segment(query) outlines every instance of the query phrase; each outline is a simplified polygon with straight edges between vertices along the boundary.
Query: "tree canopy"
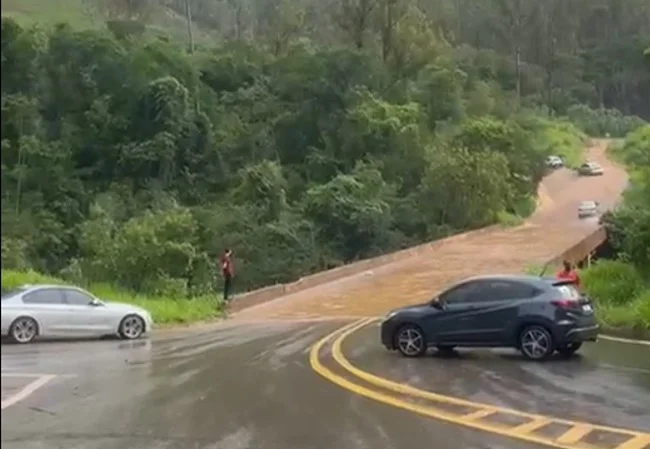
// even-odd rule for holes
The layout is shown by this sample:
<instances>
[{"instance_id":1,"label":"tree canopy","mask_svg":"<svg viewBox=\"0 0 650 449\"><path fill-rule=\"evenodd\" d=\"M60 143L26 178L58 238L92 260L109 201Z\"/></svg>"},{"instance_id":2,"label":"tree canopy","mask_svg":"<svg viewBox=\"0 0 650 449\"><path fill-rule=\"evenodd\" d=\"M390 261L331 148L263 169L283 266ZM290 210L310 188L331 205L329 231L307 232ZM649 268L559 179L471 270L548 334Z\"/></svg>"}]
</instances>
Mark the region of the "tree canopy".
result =
<instances>
[{"instance_id":1,"label":"tree canopy","mask_svg":"<svg viewBox=\"0 0 650 449\"><path fill-rule=\"evenodd\" d=\"M648 46L650 8L643 0L555 1L491 0L484 3L362 0L288 3L281 1L192 2L192 26L217 34L216 44L197 38L195 45L149 32L158 6L184 12L185 1L144 2L134 11L106 0L101 4L107 27L83 29L64 24L25 27L10 18L2 18L2 263L5 268L32 268L74 280L109 281L136 291L172 291L194 296L214 289L216 256L226 247L234 248L240 289L287 281L304 274L531 212L547 154L559 154L578 164L584 132L621 136L645 123L638 116L650 117L650 81L642 50Z\"/></svg>"}]
</instances>

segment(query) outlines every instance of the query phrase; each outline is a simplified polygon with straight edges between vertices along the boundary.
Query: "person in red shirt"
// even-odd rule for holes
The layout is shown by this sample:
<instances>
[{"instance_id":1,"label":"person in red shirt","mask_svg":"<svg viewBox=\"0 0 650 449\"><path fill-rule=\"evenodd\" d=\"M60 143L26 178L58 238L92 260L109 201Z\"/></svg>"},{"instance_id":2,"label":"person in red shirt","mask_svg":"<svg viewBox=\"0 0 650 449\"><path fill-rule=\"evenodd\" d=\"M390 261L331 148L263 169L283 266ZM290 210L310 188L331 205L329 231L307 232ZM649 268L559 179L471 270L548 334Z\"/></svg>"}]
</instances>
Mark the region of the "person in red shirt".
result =
<instances>
[{"instance_id":1,"label":"person in red shirt","mask_svg":"<svg viewBox=\"0 0 650 449\"><path fill-rule=\"evenodd\" d=\"M221 270L222 275L224 279L224 286L223 295L224 301L228 301L230 296L230 292L232 284L232 279L234 276L234 272L232 260L232 251L226 248L220 260Z\"/></svg>"},{"instance_id":2,"label":"person in red shirt","mask_svg":"<svg viewBox=\"0 0 650 449\"><path fill-rule=\"evenodd\" d=\"M563 268L559 270L556 274L556 278L562 280L568 280L572 282L576 287L580 287L580 278L578 274L573 267L571 262L566 259L563 263Z\"/></svg>"}]
</instances>

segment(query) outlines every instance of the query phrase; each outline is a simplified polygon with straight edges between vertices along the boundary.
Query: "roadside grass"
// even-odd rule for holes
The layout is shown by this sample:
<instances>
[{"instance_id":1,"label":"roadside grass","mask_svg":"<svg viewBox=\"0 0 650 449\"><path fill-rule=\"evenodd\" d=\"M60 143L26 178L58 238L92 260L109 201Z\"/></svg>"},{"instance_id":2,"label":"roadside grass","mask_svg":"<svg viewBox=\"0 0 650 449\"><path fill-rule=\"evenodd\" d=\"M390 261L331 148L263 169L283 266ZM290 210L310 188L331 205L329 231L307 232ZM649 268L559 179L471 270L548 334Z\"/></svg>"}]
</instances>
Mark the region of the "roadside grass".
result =
<instances>
[{"instance_id":1,"label":"roadside grass","mask_svg":"<svg viewBox=\"0 0 650 449\"><path fill-rule=\"evenodd\" d=\"M571 168L577 168L585 161L584 148L588 137L570 122L557 121L550 121L542 128L542 141L546 142L547 150L548 154L560 156L563 160L566 167Z\"/></svg>"},{"instance_id":2,"label":"roadside grass","mask_svg":"<svg viewBox=\"0 0 650 449\"><path fill-rule=\"evenodd\" d=\"M519 226L524 222L523 218L517 215L504 211L500 211L497 215L497 220L498 224L506 228Z\"/></svg>"},{"instance_id":3,"label":"roadside grass","mask_svg":"<svg viewBox=\"0 0 650 449\"><path fill-rule=\"evenodd\" d=\"M13 19L22 26L27 27L37 25L41 27L48 27L62 23L70 24L75 30L102 29L106 27L104 18L88 0L3 0L0 5L2 17L8 17ZM153 36L168 35L179 41L187 41L187 26L185 18L168 8L161 6L156 6L152 11L146 23L148 34ZM212 43L215 39L215 32L195 23L194 36L196 43Z\"/></svg>"},{"instance_id":4,"label":"roadside grass","mask_svg":"<svg viewBox=\"0 0 650 449\"><path fill-rule=\"evenodd\" d=\"M152 296L133 293L120 289L108 284L93 284L81 286L102 300L132 304L143 308L149 311L157 325L176 324L184 324L201 321L205 321L222 317L225 309L221 296L203 296L189 299L185 298L175 298L167 296ZM11 289L26 284L44 284L67 285L68 283L58 278L41 274L33 271L3 270L1 272L1 283L3 291Z\"/></svg>"},{"instance_id":5,"label":"roadside grass","mask_svg":"<svg viewBox=\"0 0 650 449\"><path fill-rule=\"evenodd\" d=\"M96 26L91 16L84 0L3 0L1 3L2 16L12 18L22 25L29 26L38 22L49 25L60 23L70 23L73 27L81 29L90 28Z\"/></svg>"},{"instance_id":6,"label":"roadside grass","mask_svg":"<svg viewBox=\"0 0 650 449\"><path fill-rule=\"evenodd\" d=\"M601 260L580 272L581 279L584 290L594 302L599 322L607 329L618 330L633 330L646 332L650 331L650 284L633 265L618 260ZM524 273L536 276L543 270L543 264L529 264L524 269ZM554 267L549 267L544 274L553 275Z\"/></svg>"},{"instance_id":7,"label":"roadside grass","mask_svg":"<svg viewBox=\"0 0 650 449\"><path fill-rule=\"evenodd\" d=\"M650 331L650 282L632 265L622 261L612 260L603 260L580 272L586 293L594 300L598 309L600 322L607 327L616 329L621 328Z\"/></svg>"}]
</instances>

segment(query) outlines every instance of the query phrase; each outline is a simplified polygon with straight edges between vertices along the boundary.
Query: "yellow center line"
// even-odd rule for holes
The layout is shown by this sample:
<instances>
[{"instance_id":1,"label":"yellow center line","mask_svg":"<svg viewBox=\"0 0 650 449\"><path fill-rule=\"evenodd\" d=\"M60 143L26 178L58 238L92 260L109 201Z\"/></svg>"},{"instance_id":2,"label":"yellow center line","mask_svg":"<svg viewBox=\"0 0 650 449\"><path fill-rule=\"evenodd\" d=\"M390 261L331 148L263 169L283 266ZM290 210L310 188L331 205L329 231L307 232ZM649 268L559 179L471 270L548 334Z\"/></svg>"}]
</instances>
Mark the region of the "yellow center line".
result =
<instances>
[{"instance_id":1,"label":"yellow center line","mask_svg":"<svg viewBox=\"0 0 650 449\"><path fill-rule=\"evenodd\" d=\"M539 429L551 423L553 421L550 419L535 419L528 422L515 427L510 430L515 433L529 433Z\"/></svg>"},{"instance_id":2,"label":"yellow center line","mask_svg":"<svg viewBox=\"0 0 650 449\"><path fill-rule=\"evenodd\" d=\"M623 443L616 447L615 449L639 449L650 448L650 435L639 435Z\"/></svg>"},{"instance_id":3,"label":"yellow center line","mask_svg":"<svg viewBox=\"0 0 650 449\"><path fill-rule=\"evenodd\" d=\"M462 416L462 419L469 421L482 419L495 413L496 413L496 411L492 409L481 409L474 412Z\"/></svg>"},{"instance_id":4,"label":"yellow center line","mask_svg":"<svg viewBox=\"0 0 650 449\"><path fill-rule=\"evenodd\" d=\"M310 364L313 370L323 377L335 384L347 390L356 394L394 407L399 408L432 418L452 423L463 425L488 432L512 437L513 435L506 428L499 428L478 422L466 421L462 421L457 417L440 411L433 408L419 405L403 400L394 397L384 393L364 387L336 374L324 366L319 359L319 353L324 346L335 335L333 334L325 337L314 345L310 352ZM552 442L545 439L530 435L514 435L516 438L527 441L561 449L575 449L575 447Z\"/></svg>"},{"instance_id":5,"label":"yellow center line","mask_svg":"<svg viewBox=\"0 0 650 449\"><path fill-rule=\"evenodd\" d=\"M561 443L571 444L575 444L593 430L593 427L587 424L579 424L572 427L559 437L556 440Z\"/></svg>"},{"instance_id":6,"label":"yellow center line","mask_svg":"<svg viewBox=\"0 0 650 449\"><path fill-rule=\"evenodd\" d=\"M356 322L325 337L311 348L310 363L314 371L330 381L354 393L395 407L400 408L433 418L505 436L563 449L576 449L576 444L591 430L599 430L629 436L634 445L618 449L642 449L636 442L650 436L650 434L624 429L594 425L522 412L515 410L475 402L422 390L371 374L352 365L342 352L342 345L346 338L376 320L370 319ZM420 405L396 397L380 390L365 387L331 371L320 362L318 355L322 347L336 336L331 351L334 361L342 368L355 377L372 385L394 392L435 402L467 406L481 409L463 416L442 411L433 407ZM516 427L507 427L503 425L481 422L480 419L495 413L500 413L528 418L532 421ZM573 427L556 440L530 433L534 430L550 423L560 423ZM594 447L580 442L580 448Z\"/></svg>"}]
</instances>

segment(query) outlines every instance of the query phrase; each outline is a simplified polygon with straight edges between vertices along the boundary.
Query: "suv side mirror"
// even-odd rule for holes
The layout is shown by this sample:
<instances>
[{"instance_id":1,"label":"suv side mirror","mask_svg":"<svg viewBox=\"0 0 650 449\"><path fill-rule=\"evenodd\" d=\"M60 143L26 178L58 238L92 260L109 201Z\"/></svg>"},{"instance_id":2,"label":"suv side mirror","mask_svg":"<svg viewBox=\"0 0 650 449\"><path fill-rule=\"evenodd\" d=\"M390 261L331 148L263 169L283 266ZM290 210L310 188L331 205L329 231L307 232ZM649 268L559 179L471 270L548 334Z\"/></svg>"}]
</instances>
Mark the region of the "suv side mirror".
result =
<instances>
[{"instance_id":1,"label":"suv side mirror","mask_svg":"<svg viewBox=\"0 0 650 449\"><path fill-rule=\"evenodd\" d=\"M441 310L445 310L445 306L444 301L438 297L431 301L431 306L437 309Z\"/></svg>"}]
</instances>

